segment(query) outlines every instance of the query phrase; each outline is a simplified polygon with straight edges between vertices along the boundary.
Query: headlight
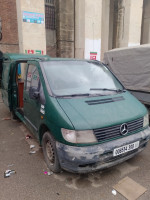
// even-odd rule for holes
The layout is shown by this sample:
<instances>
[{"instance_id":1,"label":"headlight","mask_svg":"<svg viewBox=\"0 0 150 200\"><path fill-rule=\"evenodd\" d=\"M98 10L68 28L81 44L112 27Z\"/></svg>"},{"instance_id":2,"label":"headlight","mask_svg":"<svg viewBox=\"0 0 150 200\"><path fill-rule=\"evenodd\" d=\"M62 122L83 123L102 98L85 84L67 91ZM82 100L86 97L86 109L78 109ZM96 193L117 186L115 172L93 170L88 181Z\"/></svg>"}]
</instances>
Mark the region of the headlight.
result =
<instances>
[{"instance_id":1,"label":"headlight","mask_svg":"<svg viewBox=\"0 0 150 200\"><path fill-rule=\"evenodd\" d=\"M97 142L97 140L92 130L88 130L80 131L70 130L62 128L61 131L63 136L66 141L73 143L93 143Z\"/></svg>"},{"instance_id":2,"label":"headlight","mask_svg":"<svg viewBox=\"0 0 150 200\"><path fill-rule=\"evenodd\" d=\"M143 122L143 127L145 127L149 125L149 115L147 113L144 117Z\"/></svg>"}]
</instances>

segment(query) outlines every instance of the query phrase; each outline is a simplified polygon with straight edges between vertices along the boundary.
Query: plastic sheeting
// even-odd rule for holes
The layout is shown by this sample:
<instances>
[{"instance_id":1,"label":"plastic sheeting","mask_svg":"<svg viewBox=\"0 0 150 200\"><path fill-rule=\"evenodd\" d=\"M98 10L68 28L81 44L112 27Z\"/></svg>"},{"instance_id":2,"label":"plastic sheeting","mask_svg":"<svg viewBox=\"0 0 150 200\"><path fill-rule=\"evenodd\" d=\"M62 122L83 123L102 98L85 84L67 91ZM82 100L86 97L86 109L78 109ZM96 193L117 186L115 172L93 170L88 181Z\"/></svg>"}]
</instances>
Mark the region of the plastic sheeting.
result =
<instances>
[{"instance_id":1,"label":"plastic sheeting","mask_svg":"<svg viewBox=\"0 0 150 200\"><path fill-rule=\"evenodd\" d=\"M116 49L109 51L104 54L104 63L107 64L110 69L122 83L125 87L126 89L133 90L141 91L150 92L150 45L139 45L141 46L122 48Z\"/></svg>"}]
</instances>

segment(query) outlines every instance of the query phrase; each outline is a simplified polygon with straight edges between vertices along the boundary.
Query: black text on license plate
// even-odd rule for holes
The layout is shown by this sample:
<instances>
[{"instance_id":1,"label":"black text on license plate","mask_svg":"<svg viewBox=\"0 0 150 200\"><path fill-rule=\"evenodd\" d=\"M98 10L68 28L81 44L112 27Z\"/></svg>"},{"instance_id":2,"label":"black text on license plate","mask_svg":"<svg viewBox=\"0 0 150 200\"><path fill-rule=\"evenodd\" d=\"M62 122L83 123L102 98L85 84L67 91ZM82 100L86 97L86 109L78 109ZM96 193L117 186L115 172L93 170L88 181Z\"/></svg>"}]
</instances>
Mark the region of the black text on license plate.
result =
<instances>
[{"instance_id":1,"label":"black text on license plate","mask_svg":"<svg viewBox=\"0 0 150 200\"><path fill-rule=\"evenodd\" d=\"M120 147L113 150L113 156L117 156L124 153L131 151L139 147L139 141L133 143Z\"/></svg>"}]
</instances>

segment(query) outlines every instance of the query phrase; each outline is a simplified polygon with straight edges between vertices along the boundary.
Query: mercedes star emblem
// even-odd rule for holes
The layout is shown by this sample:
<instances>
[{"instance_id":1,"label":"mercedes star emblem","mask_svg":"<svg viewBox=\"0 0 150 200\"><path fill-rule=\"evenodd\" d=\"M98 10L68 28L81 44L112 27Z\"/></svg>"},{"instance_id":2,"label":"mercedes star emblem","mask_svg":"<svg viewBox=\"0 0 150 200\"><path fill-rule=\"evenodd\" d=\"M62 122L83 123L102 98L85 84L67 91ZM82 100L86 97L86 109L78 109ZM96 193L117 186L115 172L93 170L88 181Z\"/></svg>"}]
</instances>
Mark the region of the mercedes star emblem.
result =
<instances>
[{"instance_id":1,"label":"mercedes star emblem","mask_svg":"<svg viewBox=\"0 0 150 200\"><path fill-rule=\"evenodd\" d=\"M126 135L128 132L128 127L126 123L122 124L120 127L120 131L121 135Z\"/></svg>"}]
</instances>

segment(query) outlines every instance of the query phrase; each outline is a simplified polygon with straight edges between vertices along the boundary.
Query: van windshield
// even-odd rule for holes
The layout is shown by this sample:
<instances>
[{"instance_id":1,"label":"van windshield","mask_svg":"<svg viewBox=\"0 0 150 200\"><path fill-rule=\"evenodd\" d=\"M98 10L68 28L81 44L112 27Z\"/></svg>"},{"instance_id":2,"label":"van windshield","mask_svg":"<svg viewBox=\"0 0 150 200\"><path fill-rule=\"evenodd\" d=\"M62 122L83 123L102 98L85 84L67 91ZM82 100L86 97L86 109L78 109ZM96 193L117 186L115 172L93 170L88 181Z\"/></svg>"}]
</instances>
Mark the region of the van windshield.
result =
<instances>
[{"instance_id":1,"label":"van windshield","mask_svg":"<svg viewBox=\"0 0 150 200\"><path fill-rule=\"evenodd\" d=\"M114 93L121 92L123 89L122 85L121 85L110 71L103 64L94 62L92 61L78 61L72 60L74 61L53 61L43 62L44 69L48 82L53 94L57 96L69 96L74 95L78 96L83 95L87 96L102 95L108 95Z\"/></svg>"}]
</instances>

